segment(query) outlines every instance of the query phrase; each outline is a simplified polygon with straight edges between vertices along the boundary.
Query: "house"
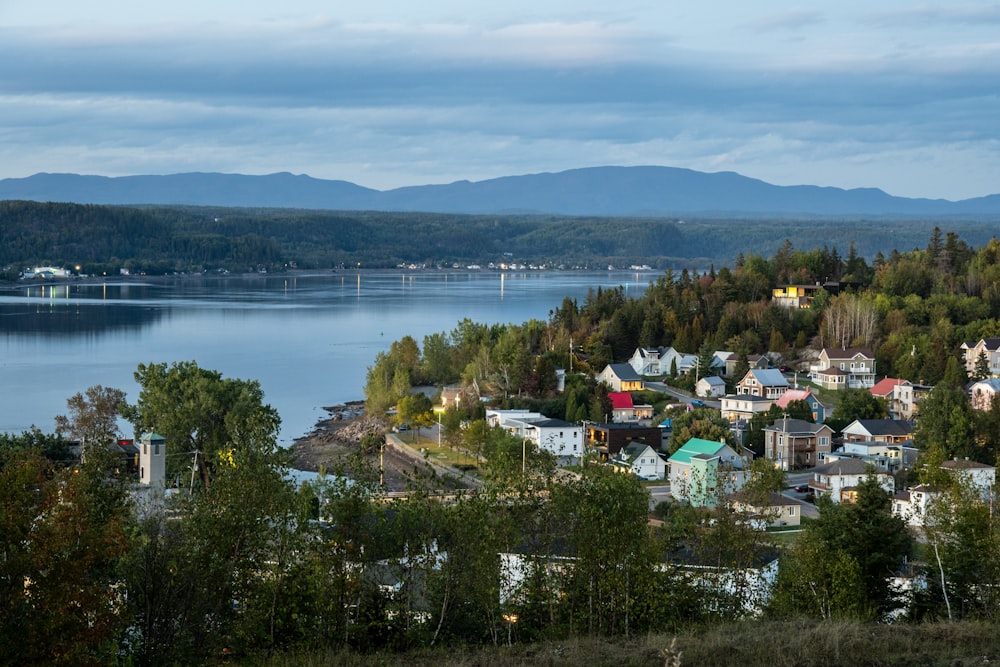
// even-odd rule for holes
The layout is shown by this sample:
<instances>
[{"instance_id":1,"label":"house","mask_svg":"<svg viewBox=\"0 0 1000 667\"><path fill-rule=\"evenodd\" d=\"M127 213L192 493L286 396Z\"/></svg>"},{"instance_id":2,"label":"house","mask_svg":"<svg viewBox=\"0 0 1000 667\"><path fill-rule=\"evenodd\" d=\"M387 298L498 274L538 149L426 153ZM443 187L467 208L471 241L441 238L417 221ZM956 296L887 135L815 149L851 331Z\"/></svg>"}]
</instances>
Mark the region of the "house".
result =
<instances>
[{"instance_id":1,"label":"house","mask_svg":"<svg viewBox=\"0 0 1000 667\"><path fill-rule=\"evenodd\" d=\"M741 490L746 480L747 461L728 445L722 442L691 438L668 458L671 495L678 501L686 501L695 506L715 506L721 496Z\"/></svg>"},{"instance_id":2,"label":"house","mask_svg":"<svg viewBox=\"0 0 1000 667\"><path fill-rule=\"evenodd\" d=\"M742 422L749 421L755 414L768 411L775 402L774 399L744 393L724 396L721 400L721 416L735 424Z\"/></svg>"},{"instance_id":3,"label":"house","mask_svg":"<svg viewBox=\"0 0 1000 667\"><path fill-rule=\"evenodd\" d=\"M666 466L664 461L653 448L646 444L634 442L620 450L618 454L610 460L610 464L619 471L632 473L640 479L649 480L660 480L664 478Z\"/></svg>"},{"instance_id":4,"label":"house","mask_svg":"<svg viewBox=\"0 0 1000 667\"><path fill-rule=\"evenodd\" d=\"M977 491L982 502L993 503L996 473L995 467L966 459L955 459L942 462L940 467ZM941 490L929 485L923 484L893 495L892 512L914 526L923 526L930 502L937 496L941 494Z\"/></svg>"},{"instance_id":5,"label":"house","mask_svg":"<svg viewBox=\"0 0 1000 667\"><path fill-rule=\"evenodd\" d=\"M1000 378L992 377L974 382L970 385L968 391L972 408L981 411L988 411L992 409L993 399L1000 391Z\"/></svg>"},{"instance_id":6,"label":"house","mask_svg":"<svg viewBox=\"0 0 1000 667\"><path fill-rule=\"evenodd\" d=\"M458 408L464 406L475 405L479 400L473 387L464 387L461 385L449 385L442 388L441 393L441 402L439 407L434 410L444 412L451 408Z\"/></svg>"},{"instance_id":7,"label":"house","mask_svg":"<svg viewBox=\"0 0 1000 667\"><path fill-rule=\"evenodd\" d=\"M627 363L641 376L662 376L669 375L673 369L679 375L688 374L696 370L698 363L698 355L679 352L672 347L659 347L653 348L637 348ZM722 372L726 364L725 360L731 353L717 350L713 355L710 365L711 372Z\"/></svg>"},{"instance_id":8,"label":"house","mask_svg":"<svg viewBox=\"0 0 1000 667\"><path fill-rule=\"evenodd\" d=\"M778 573L778 555L772 551L760 554L746 567L737 567L726 563L726 557L697 556L690 549L663 554L662 561L653 567L660 573L671 572L686 578L708 598L717 599L720 595L735 599L744 612L751 615L760 614L770 598ZM503 603L514 602L525 602L529 594L527 588L532 578L541 578L548 581L564 581L577 562L577 556L569 546L561 543L546 549L536 545L523 545L515 551L498 553L500 574L499 600ZM555 598L565 594L557 585L547 589Z\"/></svg>"},{"instance_id":9,"label":"house","mask_svg":"<svg viewBox=\"0 0 1000 667\"><path fill-rule=\"evenodd\" d=\"M817 383L826 388L836 390L847 388L862 388L869 389L875 385L875 357L868 348L849 348L845 349L829 348L823 348L820 353L818 361L810 366L810 372L812 377Z\"/></svg>"},{"instance_id":10,"label":"house","mask_svg":"<svg viewBox=\"0 0 1000 667\"><path fill-rule=\"evenodd\" d=\"M830 409L815 396L810 389L789 389L784 393L775 401L774 405L784 410L788 410L788 405L793 401L804 401L809 407L812 413L813 420L817 423L823 423Z\"/></svg>"},{"instance_id":11,"label":"house","mask_svg":"<svg viewBox=\"0 0 1000 667\"><path fill-rule=\"evenodd\" d=\"M750 516L759 529L778 527L800 526L800 522L803 503L798 500L786 497L777 493L771 493L762 498L753 498L743 492L739 492L729 496L727 500L734 511Z\"/></svg>"},{"instance_id":12,"label":"house","mask_svg":"<svg viewBox=\"0 0 1000 667\"><path fill-rule=\"evenodd\" d=\"M913 419L917 397L921 394L914 391L914 385L905 379L885 378L877 383L869 390L872 395L886 400L890 415L893 419L909 421Z\"/></svg>"},{"instance_id":13,"label":"house","mask_svg":"<svg viewBox=\"0 0 1000 667\"><path fill-rule=\"evenodd\" d=\"M895 493L892 498L891 510L894 515L903 519L907 524L917 527L923 526L928 506L937 491L931 486L923 484Z\"/></svg>"},{"instance_id":14,"label":"house","mask_svg":"<svg viewBox=\"0 0 1000 667\"><path fill-rule=\"evenodd\" d=\"M974 341L962 342L961 348L967 374L971 377L975 375L977 365L981 357L985 357L990 377L1000 376L1000 337L991 337Z\"/></svg>"},{"instance_id":15,"label":"house","mask_svg":"<svg viewBox=\"0 0 1000 667\"><path fill-rule=\"evenodd\" d=\"M762 370L770 367L770 359L765 355L748 355L746 359L749 369L755 369ZM725 377L732 377L735 373L740 361L740 356L734 353L727 356L725 363Z\"/></svg>"},{"instance_id":16,"label":"house","mask_svg":"<svg viewBox=\"0 0 1000 667\"><path fill-rule=\"evenodd\" d=\"M585 440L588 450L596 451L603 460L608 460L631 443L636 442L648 445L655 450L661 450L666 437L670 432L662 428L638 424L606 424L587 422L583 425L585 429Z\"/></svg>"},{"instance_id":17,"label":"house","mask_svg":"<svg viewBox=\"0 0 1000 667\"><path fill-rule=\"evenodd\" d=\"M726 391L726 383L722 378L713 375L700 378L695 386L695 395L705 397L719 397L725 395Z\"/></svg>"},{"instance_id":18,"label":"house","mask_svg":"<svg viewBox=\"0 0 1000 667\"><path fill-rule=\"evenodd\" d=\"M721 596L730 600L747 616L759 616L767 605L776 584L779 566L778 554L773 551L767 551L756 555L748 566L738 567L727 563L727 554L707 554L696 556L689 552L673 555L671 564L659 566L660 571L665 571L668 567L687 578L704 596L710 609Z\"/></svg>"},{"instance_id":19,"label":"house","mask_svg":"<svg viewBox=\"0 0 1000 667\"><path fill-rule=\"evenodd\" d=\"M606 384L615 392L632 391L640 391L645 388L644 381L634 369L628 364L608 364L597 377L598 384L602 382Z\"/></svg>"},{"instance_id":20,"label":"house","mask_svg":"<svg viewBox=\"0 0 1000 667\"><path fill-rule=\"evenodd\" d=\"M627 392L608 392L608 396L612 404L612 423L641 423L650 424L653 416L653 407L647 404L639 405L634 405L632 395Z\"/></svg>"},{"instance_id":21,"label":"house","mask_svg":"<svg viewBox=\"0 0 1000 667\"><path fill-rule=\"evenodd\" d=\"M503 410L491 409L487 409L485 413L485 419L489 426L494 427L503 426L508 419L520 417L528 418L535 417L542 417L541 413L533 412L526 409L509 409Z\"/></svg>"},{"instance_id":22,"label":"house","mask_svg":"<svg viewBox=\"0 0 1000 667\"><path fill-rule=\"evenodd\" d=\"M835 452L825 455L824 463L847 458L853 458L871 466L880 471L892 473L899 469L900 460L898 456L899 445L892 445L884 442L872 441L853 441L845 443Z\"/></svg>"},{"instance_id":23,"label":"house","mask_svg":"<svg viewBox=\"0 0 1000 667\"><path fill-rule=\"evenodd\" d=\"M808 483L809 487L815 495L827 495L834 502L850 502L856 495L856 487L871 474L875 477L883 489L891 495L894 491L894 482L892 476L886 473L878 472L869 464L854 458L842 458L811 469L812 477Z\"/></svg>"},{"instance_id":24,"label":"house","mask_svg":"<svg viewBox=\"0 0 1000 667\"><path fill-rule=\"evenodd\" d=\"M815 371L811 374L812 380L822 388L834 391L839 391L847 388L848 375L846 372L837 368L828 368L819 371Z\"/></svg>"},{"instance_id":25,"label":"house","mask_svg":"<svg viewBox=\"0 0 1000 667\"><path fill-rule=\"evenodd\" d=\"M540 450L547 451L566 463L572 463L584 454L584 435L582 426L557 419L551 419L541 414L524 410L488 410L486 422L493 426L501 427L517 437L531 443Z\"/></svg>"},{"instance_id":26,"label":"house","mask_svg":"<svg viewBox=\"0 0 1000 667\"><path fill-rule=\"evenodd\" d=\"M852 422L842 430L843 442L856 442L873 441L887 443L901 443L912 439L912 428L908 422L892 419L863 419Z\"/></svg>"},{"instance_id":27,"label":"house","mask_svg":"<svg viewBox=\"0 0 1000 667\"><path fill-rule=\"evenodd\" d=\"M697 356L692 354L686 354L679 352L672 347L665 347L661 346L654 348L637 348L628 363L640 376L662 376L670 374L673 369L679 374L685 374L694 368L697 362Z\"/></svg>"},{"instance_id":28,"label":"house","mask_svg":"<svg viewBox=\"0 0 1000 667\"><path fill-rule=\"evenodd\" d=\"M787 285L773 289L772 294L772 303L781 307L792 309L803 309L810 308L816 292L822 289L821 285Z\"/></svg>"},{"instance_id":29,"label":"house","mask_svg":"<svg viewBox=\"0 0 1000 667\"><path fill-rule=\"evenodd\" d=\"M996 481L996 471L995 467L980 462L972 461L967 458L961 459L956 458L942 462L940 467L980 491L980 494L986 497L991 493Z\"/></svg>"},{"instance_id":30,"label":"house","mask_svg":"<svg viewBox=\"0 0 1000 667\"><path fill-rule=\"evenodd\" d=\"M778 369L751 369L737 384L736 394L749 394L771 399L777 399L789 389L789 385L783 374Z\"/></svg>"},{"instance_id":31,"label":"house","mask_svg":"<svg viewBox=\"0 0 1000 667\"><path fill-rule=\"evenodd\" d=\"M789 470L806 467L810 468L820 463L825 455L831 453L833 430L825 424L818 424L798 419L791 419L786 416L763 429L764 433L764 456L775 462L775 467L781 470Z\"/></svg>"}]
</instances>

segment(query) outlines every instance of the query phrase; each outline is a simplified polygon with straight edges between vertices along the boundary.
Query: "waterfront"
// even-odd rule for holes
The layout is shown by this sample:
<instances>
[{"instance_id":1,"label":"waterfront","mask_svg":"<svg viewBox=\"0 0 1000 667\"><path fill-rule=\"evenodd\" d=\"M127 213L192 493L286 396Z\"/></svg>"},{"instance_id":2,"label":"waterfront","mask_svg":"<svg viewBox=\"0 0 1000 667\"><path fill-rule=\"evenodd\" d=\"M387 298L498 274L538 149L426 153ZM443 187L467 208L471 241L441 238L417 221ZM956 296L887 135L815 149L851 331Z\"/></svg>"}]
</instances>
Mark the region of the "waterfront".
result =
<instances>
[{"instance_id":1,"label":"waterfront","mask_svg":"<svg viewBox=\"0 0 1000 667\"><path fill-rule=\"evenodd\" d=\"M0 289L0 431L20 432L34 425L49 433L55 415L65 412L67 397L96 384L123 389L134 402L138 389L132 377L138 363L191 361L229 377L259 380L267 398L282 416L281 442L286 445L312 428L326 406L361 398L366 369L395 340L409 334L421 344L426 334L451 331L462 318L487 323L519 323L532 319L545 320L567 295L583 304L589 289L623 286L632 294L640 294L657 274L629 272L553 272L372 271L356 272L159 279L130 278L106 282L69 282L48 286L21 284Z\"/></svg>"}]
</instances>

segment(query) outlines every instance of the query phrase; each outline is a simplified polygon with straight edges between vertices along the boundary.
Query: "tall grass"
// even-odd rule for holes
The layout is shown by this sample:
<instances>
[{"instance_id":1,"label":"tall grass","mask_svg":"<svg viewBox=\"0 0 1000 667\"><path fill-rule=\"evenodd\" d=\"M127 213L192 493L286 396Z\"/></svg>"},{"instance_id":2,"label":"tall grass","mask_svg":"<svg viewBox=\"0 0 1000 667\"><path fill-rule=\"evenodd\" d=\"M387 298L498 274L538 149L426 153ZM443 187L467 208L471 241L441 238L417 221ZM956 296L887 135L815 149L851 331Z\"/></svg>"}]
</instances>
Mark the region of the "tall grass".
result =
<instances>
[{"instance_id":1,"label":"tall grass","mask_svg":"<svg viewBox=\"0 0 1000 667\"><path fill-rule=\"evenodd\" d=\"M337 651L283 654L269 659L246 659L239 664L273 667L317 667L331 665L358 667L401 665L420 667L507 667L534 666L557 667L579 665L590 667L671 667L682 666L755 667L950 667L995 664L1000 658L1000 625L972 622L886 625L806 619L783 621L748 621L688 629L678 634L653 634L628 640L582 638L526 645L474 648L467 647L412 650L408 652L365 655Z\"/></svg>"}]
</instances>

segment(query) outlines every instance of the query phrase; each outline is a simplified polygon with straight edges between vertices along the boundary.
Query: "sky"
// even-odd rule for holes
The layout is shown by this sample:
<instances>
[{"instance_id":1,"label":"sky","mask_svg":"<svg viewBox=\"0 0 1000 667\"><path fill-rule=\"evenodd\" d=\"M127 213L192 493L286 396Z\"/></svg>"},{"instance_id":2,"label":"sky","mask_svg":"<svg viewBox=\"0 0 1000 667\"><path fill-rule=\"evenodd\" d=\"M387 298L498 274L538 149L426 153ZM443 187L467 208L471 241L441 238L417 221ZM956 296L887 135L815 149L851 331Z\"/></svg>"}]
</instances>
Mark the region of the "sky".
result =
<instances>
[{"instance_id":1,"label":"sky","mask_svg":"<svg viewBox=\"0 0 1000 667\"><path fill-rule=\"evenodd\" d=\"M113 176L201 171L253 174L286 172L347 181L378 189L611 165L663 165L709 172L732 171L780 185L811 184L846 188L876 187L898 196L961 199L1000 192L1000 3L871 0L831 2L627 0L507 0L495 3L443 0L270 0L174 0L154 3L131 0L0 0L0 179L44 172L70 172Z\"/></svg>"}]
</instances>

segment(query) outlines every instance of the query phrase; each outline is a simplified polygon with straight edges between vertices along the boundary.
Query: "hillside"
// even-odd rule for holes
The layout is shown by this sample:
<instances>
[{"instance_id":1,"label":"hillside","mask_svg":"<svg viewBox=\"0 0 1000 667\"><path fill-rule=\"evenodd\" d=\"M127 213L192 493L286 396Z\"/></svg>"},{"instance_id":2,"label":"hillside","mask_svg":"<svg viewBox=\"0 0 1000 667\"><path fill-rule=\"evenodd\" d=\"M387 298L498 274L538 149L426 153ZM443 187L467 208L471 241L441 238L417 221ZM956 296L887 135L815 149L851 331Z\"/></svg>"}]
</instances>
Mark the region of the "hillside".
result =
<instances>
[{"instance_id":1,"label":"hillside","mask_svg":"<svg viewBox=\"0 0 1000 667\"><path fill-rule=\"evenodd\" d=\"M201 173L112 177L41 173L29 177L0 179L0 199L126 205L143 204L429 212L475 214L538 214L647 217L670 216L728 217L897 216L977 216L1000 217L1000 195L953 201L895 197L875 188L846 189L808 185L779 186L731 172L708 173L662 166L621 167L605 166L498 178L476 182L464 181L438 185L418 185L381 191L338 180L326 180L286 173L255 176L235 174Z\"/></svg>"},{"instance_id":2,"label":"hillside","mask_svg":"<svg viewBox=\"0 0 1000 667\"><path fill-rule=\"evenodd\" d=\"M370 269L414 263L431 267L499 262L592 268L646 264L659 269L732 264L740 254L770 256L790 239L797 248L830 247L846 256L852 243L859 256L868 257L924 246L937 219L722 219L518 215L474 215L392 212L339 212L290 209L259 209L212 207L139 207L0 201L0 266L15 273L28 265L80 266L84 273L118 272L121 267L153 274L188 271L302 268L319 269L361 265ZM992 225L969 219L940 222L946 230L977 246L987 242L995 231Z\"/></svg>"}]
</instances>

